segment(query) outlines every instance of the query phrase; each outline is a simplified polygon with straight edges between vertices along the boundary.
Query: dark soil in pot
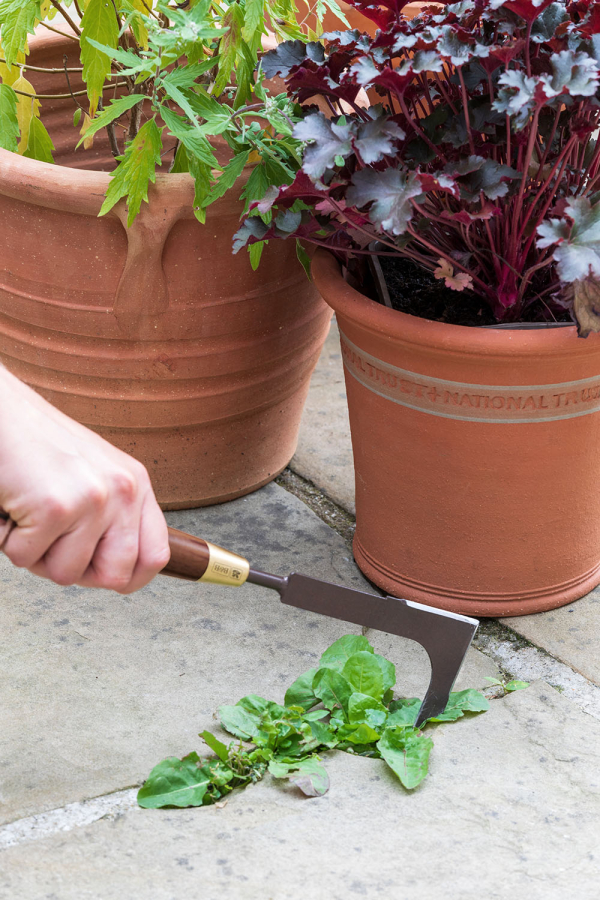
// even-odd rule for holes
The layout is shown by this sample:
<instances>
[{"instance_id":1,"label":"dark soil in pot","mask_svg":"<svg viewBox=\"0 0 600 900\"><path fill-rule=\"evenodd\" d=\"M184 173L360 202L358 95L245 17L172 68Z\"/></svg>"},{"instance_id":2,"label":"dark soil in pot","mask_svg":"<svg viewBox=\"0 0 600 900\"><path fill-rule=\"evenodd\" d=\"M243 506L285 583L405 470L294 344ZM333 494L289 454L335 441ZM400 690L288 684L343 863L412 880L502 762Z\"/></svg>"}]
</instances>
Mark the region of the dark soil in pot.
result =
<instances>
[{"instance_id":1,"label":"dark soil in pot","mask_svg":"<svg viewBox=\"0 0 600 900\"><path fill-rule=\"evenodd\" d=\"M471 291L457 291L446 287L443 279L436 279L433 274L410 260L398 257L378 256L379 262L383 273L393 309L425 319L464 326L492 326L497 324L497 320L486 302ZM568 311L556 310L551 311L539 300L529 307L523 320L527 322L564 322L573 324ZM370 295L377 299L376 293Z\"/></svg>"}]
</instances>

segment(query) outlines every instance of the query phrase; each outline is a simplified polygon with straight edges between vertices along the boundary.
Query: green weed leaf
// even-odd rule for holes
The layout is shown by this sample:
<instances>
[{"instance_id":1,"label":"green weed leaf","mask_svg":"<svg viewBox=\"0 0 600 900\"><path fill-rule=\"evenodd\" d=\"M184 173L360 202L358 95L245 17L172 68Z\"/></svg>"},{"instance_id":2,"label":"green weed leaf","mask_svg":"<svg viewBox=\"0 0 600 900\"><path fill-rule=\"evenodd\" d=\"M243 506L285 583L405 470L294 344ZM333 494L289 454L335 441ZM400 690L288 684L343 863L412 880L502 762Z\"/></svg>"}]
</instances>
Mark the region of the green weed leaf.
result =
<instances>
[{"instance_id":1,"label":"green weed leaf","mask_svg":"<svg viewBox=\"0 0 600 900\"><path fill-rule=\"evenodd\" d=\"M361 635L346 635L336 641L322 654L319 667L333 668L341 672L345 664L351 656L359 652L364 651L374 653L373 649L367 638Z\"/></svg>"},{"instance_id":2,"label":"green weed leaf","mask_svg":"<svg viewBox=\"0 0 600 900\"><path fill-rule=\"evenodd\" d=\"M220 741L211 733L206 730L198 734L217 756L222 762L227 762L228 758L228 747Z\"/></svg>"},{"instance_id":3,"label":"green weed leaf","mask_svg":"<svg viewBox=\"0 0 600 900\"><path fill-rule=\"evenodd\" d=\"M389 705L389 712L388 725L414 725L423 702L417 698L403 698L398 700L392 701Z\"/></svg>"},{"instance_id":4,"label":"green weed leaf","mask_svg":"<svg viewBox=\"0 0 600 900\"><path fill-rule=\"evenodd\" d=\"M382 726L388 718L388 711L380 701L366 694L356 692L351 695L348 704L348 714L349 722L353 724L358 723L365 723L374 728Z\"/></svg>"},{"instance_id":5,"label":"green weed leaf","mask_svg":"<svg viewBox=\"0 0 600 900\"><path fill-rule=\"evenodd\" d=\"M465 712L482 712L489 709L489 701L478 691L471 689L458 692L454 692L450 694L449 700L444 712L437 716L426 720L429 722L446 722L455 721L463 716Z\"/></svg>"},{"instance_id":6,"label":"green weed leaf","mask_svg":"<svg viewBox=\"0 0 600 900\"><path fill-rule=\"evenodd\" d=\"M269 763L269 771L275 778L286 778L295 785L307 796L315 797L324 795L329 790L329 777L323 765L315 756L302 760L276 759Z\"/></svg>"},{"instance_id":7,"label":"green weed leaf","mask_svg":"<svg viewBox=\"0 0 600 900\"><path fill-rule=\"evenodd\" d=\"M201 806L210 782L210 774L203 766L199 765L201 761L197 753L193 752L182 759L171 757L163 761L153 768L147 780L137 795L138 804L145 808L158 808L168 806L182 807Z\"/></svg>"},{"instance_id":8,"label":"green weed leaf","mask_svg":"<svg viewBox=\"0 0 600 900\"><path fill-rule=\"evenodd\" d=\"M414 728L395 725L386 729L377 744L381 756L398 777L405 788L413 789L424 779L428 771L428 759L433 746L432 740L422 735Z\"/></svg>"},{"instance_id":9,"label":"green weed leaf","mask_svg":"<svg viewBox=\"0 0 600 900\"><path fill-rule=\"evenodd\" d=\"M342 671L342 675L356 691L366 694L378 700L382 698L384 691L383 674L378 661L370 651L361 651L352 655L346 662Z\"/></svg>"},{"instance_id":10,"label":"green weed leaf","mask_svg":"<svg viewBox=\"0 0 600 900\"><path fill-rule=\"evenodd\" d=\"M337 705L346 713L349 700L353 690L349 682L335 669L322 668L317 670L313 682L312 688L315 694L323 703L327 709L333 710Z\"/></svg>"},{"instance_id":11,"label":"green weed leaf","mask_svg":"<svg viewBox=\"0 0 600 900\"><path fill-rule=\"evenodd\" d=\"M309 710L319 702L319 698L314 694L312 686L317 669L313 668L304 673L296 679L286 692L284 702L286 707L294 706L298 706L305 710Z\"/></svg>"}]
</instances>

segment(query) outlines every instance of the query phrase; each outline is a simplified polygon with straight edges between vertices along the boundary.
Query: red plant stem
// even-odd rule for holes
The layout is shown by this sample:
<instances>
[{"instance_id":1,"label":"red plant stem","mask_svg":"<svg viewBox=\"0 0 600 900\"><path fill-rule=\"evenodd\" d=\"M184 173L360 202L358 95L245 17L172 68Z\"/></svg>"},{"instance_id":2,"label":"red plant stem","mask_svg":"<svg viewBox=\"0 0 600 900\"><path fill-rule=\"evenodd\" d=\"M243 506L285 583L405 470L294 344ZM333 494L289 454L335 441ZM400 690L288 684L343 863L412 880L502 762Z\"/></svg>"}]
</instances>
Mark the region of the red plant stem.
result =
<instances>
[{"instance_id":1,"label":"red plant stem","mask_svg":"<svg viewBox=\"0 0 600 900\"><path fill-rule=\"evenodd\" d=\"M437 86L445 101L455 115L458 115L458 110L457 110L445 89L442 81L439 76L440 75L436 72L433 73L437 84Z\"/></svg>"},{"instance_id":2,"label":"red plant stem","mask_svg":"<svg viewBox=\"0 0 600 900\"><path fill-rule=\"evenodd\" d=\"M517 227L520 217L524 194L528 176L529 167L531 160L536 137L539 114L539 109L536 109L531 123L529 139L522 169L522 177L516 202L512 221ZM516 262L517 250L517 240L512 242L510 257L514 266Z\"/></svg>"},{"instance_id":3,"label":"red plant stem","mask_svg":"<svg viewBox=\"0 0 600 900\"><path fill-rule=\"evenodd\" d=\"M563 149L561 153L557 158L547 178L540 188L532 203L529 204L530 210L530 215L525 217L524 221L517 235L517 242L520 242L537 204L544 193L549 187L558 167L562 163L561 171L557 180L557 184L559 183L568 160L568 154L570 151L570 143L576 140L576 136L572 136L569 142ZM543 213L538 219L538 225L545 214L555 196L553 190L548 201L545 205Z\"/></svg>"},{"instance_id":4,"label":"red plant stem","mask_svg":"<svg viewBox=\"0 0 600 900\"><path fill-rule=\"evenodd\" d=\"M474 282L478 284L486 295L490 293L490 288L479 276L475 275L468 269L448 254L443 252L440 247L431 244L420 235L416 234L409 225L406 230L415 241L428 249L433 253L447 260L452 265L472 277Z\"/></svg>"},{"instance_id":5,"label":"red plant stem","mask_svg":"<svg viewBox=\"0 0 600 900\"><path fill-rule=\"evenodd\" d=\"M369 237L370 241L377 240L386 245L391 247L395 250L398 250L395 244L387 240L383 237L373 234L347 217L344 210L336 201L329 197L328 199L332 206L336 209L338 213L352 228L361 232L368 237Z\"/></svg>"},{"instance_id":6,"label":"red plant stem","mask_svg":"<svg viewBox=\"0 0 600 900\"><path fill-rule=\"evenodd\" d=\"M468 107L468 99L461 66L457 66L457 71L460 83L463 100L463 109L471 154L475 155L475 148L470 123L470 119Z\"/></svg>"},{"instance_id":7,"label":"red plant stem","mask_svg":"<svg viewBox=\"0 0 600 900\"><path fill-rule=\"evenodd\" d=\"M540 168L542 168L545 163L553 142L561 112L563 107L560 105L556 113L555 118L551 132L549 138L547 142L545 151L543 156L540 162Z\"/></svg>"},{"instance_id":8,"label":"red plant stem","mask_svg":"<svg viewBox=\"0 0 600 900\"><path fill-rule=\"evenodd\" d=\"M580 186L576 194L582 193L585 188L586 183L589 179L593 180L600 156L600 140L597 140L595 150L588 166L582 177Z\"/></svg>"},{"instance_id":9,"label":"red plant stem","mask_svg":"<svg viewBox=\"0 0 600 900\"><path fill-rule=\"evenodd\" d=\"M538 227L542 222L555 197L555 193L552 191L546 202L542 211L538 217L532 230L532 232L523 250L521 257L524 263L531 248L532 244L536 237ZM557 184L560 183L561 178L567 163L566 157L563 161L557 180Z\"/></svg>"},{"instance_id":10,"label":"red plant stem","mask_svg":"<svg viewBox=\"0 0 600 900\"><path fill-rule=\"evenodd\" d=\"M439 148L435 146L411 116L406 104L403 96L399 96L399 100L403 114L413 129L427 144L437 157L445 163L447 162L447 158L442 153Z\"/></svg>"},{"instance_id":11,"label":"red plant stem","mask_svg":"<svg viewBox=\"0 0 600 900\"><path fill-rule=\"evenodd\" d=\"M526 35L525 40L525 56L527 72L527 76L531 78L531 61L530 56L531 34L533 23L533 21L528 22Z\"/></svg>"}]
</instances>

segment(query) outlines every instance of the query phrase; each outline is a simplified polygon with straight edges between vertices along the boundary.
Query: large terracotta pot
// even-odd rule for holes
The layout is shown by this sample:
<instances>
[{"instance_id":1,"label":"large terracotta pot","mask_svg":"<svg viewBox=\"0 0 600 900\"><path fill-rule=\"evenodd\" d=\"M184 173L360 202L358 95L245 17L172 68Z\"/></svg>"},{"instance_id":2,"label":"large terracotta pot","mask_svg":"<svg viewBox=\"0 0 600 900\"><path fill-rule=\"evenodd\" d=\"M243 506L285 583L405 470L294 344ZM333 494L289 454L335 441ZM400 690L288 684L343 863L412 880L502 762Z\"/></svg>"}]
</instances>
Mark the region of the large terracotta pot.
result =
<instances>
[{"instance_id":1,"label":"large terracotta pot","mask_svg":"<svg viewBox=\"0 0 600 900\"><path fill-rule=\"evenodd\" d=\"M56 405L146 464L163 508L183 508L219 502L250 492L277 476L293 455L309 378L326 334L331 314L297 262L293 242L268 246L257 273L252 271L245 251L233 257L230 240L239 223L241 205L231 194L211 206L205 227L192 217L193 183L189 175L160 175L132 228L126 229L123 203L103 219L97 217L110 178L106 172L71 168L79 162L97 169L105 166L108 150L103 138L96 142L92 157L73 149L78 134L71 124L74 106L71 100L43 102L43 114L58 147L55 167L0 150L0 357L5 365ZM29 62L60 68L65 51L73 58L72 42L56 37L34 41ZM33 73L31 79L40 93L64 92L64 78Z\"/></svg>"},{"instance_id":2,"label":"large terracotta pot","mask_svg":"<svg viewBox=\"0 0 600 900\"><path fill-rule=\"evenodd\" d=\"M352 289L343 279L334 257L319 249L313 261L314 282L337 315L341 335L356 472L356 513L355 558L366 576L387 592L423 603L476 616L506 616L536 612L566 604L589 592L600 580L600 334L579 340L574 327L527 330L477 329L432 322L386 308Z\"/></svg>"}]
</instances>

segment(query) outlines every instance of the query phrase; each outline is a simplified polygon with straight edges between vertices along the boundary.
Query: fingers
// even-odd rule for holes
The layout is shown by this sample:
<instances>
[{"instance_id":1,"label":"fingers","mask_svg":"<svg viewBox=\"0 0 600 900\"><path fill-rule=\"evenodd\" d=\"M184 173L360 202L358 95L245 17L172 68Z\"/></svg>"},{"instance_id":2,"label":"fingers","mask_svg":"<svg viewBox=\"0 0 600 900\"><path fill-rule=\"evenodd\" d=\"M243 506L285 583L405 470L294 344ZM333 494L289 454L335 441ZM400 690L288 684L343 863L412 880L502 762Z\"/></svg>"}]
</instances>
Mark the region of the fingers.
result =
<instances>
[{"instance_id":1,"label":"fingers","mask_svg":"<svg viewBox=\"0 0 600 900\"><path fill-rule=\"evenodd\" d=\"M66 489L62 490L63 500L47 495L31 520L27 517L11 530L2 550L16 566L27 568L39 575L44 568L44 577L54 577L53 571L62 584L71 584L84 572L93 554L96 544L102 533L102 513L106 503L107 492L92 481L86 485L87 490L68 498ZM45 564L46 554L51 563L50 569ZM70 538L77 531L79 540Z\"/></svg>"},{"instance_id":2,"label":"fingers","mask_svg":"<svg viewBox=\"0 0 600 900\"><path fill-rule=\"evenodd\" d=\"M170 555L168 540L167 524L151 490L148 490L143 499L141 509L135 524L131 521L128 528L123 521L115 522L103 536L97 546L96 551L87 570L78 583L84 586L109 588L123 594L131 593L138 590L151 581L154 577L168 562Z\"/></svg>"}]
</instances>

